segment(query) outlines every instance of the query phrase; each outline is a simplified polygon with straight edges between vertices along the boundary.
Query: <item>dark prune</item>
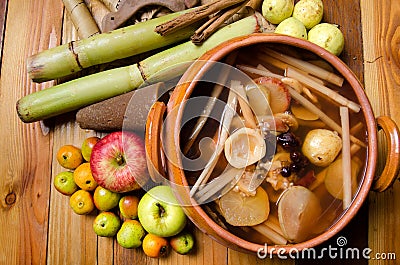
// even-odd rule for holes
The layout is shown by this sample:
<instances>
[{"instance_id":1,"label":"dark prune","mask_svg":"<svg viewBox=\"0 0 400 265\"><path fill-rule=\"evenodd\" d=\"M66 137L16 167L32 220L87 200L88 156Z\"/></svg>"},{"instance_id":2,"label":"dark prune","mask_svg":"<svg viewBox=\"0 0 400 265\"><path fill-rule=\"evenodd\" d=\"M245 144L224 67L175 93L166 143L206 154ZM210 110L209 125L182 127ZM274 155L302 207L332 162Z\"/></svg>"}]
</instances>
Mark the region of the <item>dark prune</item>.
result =
<instances>
[{"instance_id":1,"label":"dark prune","mask_svg":"<svg viewBox=\"0 0 400 265\"><path fill-rule=\"evenodd\" d=\"M283 133L277 136L277 143L279 144L285 149L290 151L295 150L300 147L300 142L298 138L292 133L290 132L285 132L287 133Z\"/></svg>"},{"instance_id":2,"label":"dark prune","mask_svg":"<svg viewBox=\"0 0 400 265\"><path fill-rule=\"evenodd\" d=\"M293 172L297 172L301 170L300 169L304 168L300 165L295 163L292 163L290 166L290 167Z\"/></svg>"},{"instance_id":3,"label":"dark prune","mask_svg":"<svg viewBox=\"0 0 400 265\"><path fill-rule=\"evenodd\" d=\"M294 151L290 153L290 158L293 163L296 163L300 162L303 156L301 152L297 151Z\"/></svg>"},{"instance_id":4,"label":"dark prune","mask_svg":"<svg viewBox=\"0 0 400 265\"><path fill-rule=\"evenodd\" d=\"M283 177L289 177L291 175L291 171L290 167L286 166L281 168L281 172L280 172Z\"/></svg>"}]
</instances>

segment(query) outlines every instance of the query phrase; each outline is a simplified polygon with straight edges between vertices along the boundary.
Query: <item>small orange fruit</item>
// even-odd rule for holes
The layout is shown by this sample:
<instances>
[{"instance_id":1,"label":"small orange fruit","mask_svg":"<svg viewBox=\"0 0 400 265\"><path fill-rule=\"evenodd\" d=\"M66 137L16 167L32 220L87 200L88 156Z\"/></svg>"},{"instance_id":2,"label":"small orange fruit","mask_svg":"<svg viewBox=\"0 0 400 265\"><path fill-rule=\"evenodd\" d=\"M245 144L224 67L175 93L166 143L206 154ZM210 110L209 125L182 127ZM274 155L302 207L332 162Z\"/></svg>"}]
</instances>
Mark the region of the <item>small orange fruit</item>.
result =
<instances>
[{"instance_id":1,"label":"small orange fruit","mask_svg":"<svg viewBox=\"0 0 400 265\"><path fill-rule=\"evenodd\" d=\"M95 209L95 207L91 193L87 191L83 190L79 190L77 191L71 195L70 200L70 206L75 213L81 215L89 214L91 212Z\"/></svg>"},{"instance_id":2,"label":"small orange fruit","mask_svg":"<svg viewBox=\"0 0 400 265\"><path fill-rule=\"evenodd\" d=\"M88 191L93 191L98 185L97 183L93 177L90 167L90 163L89 162L85 162L78 166L75 170L73 174L74 174L74 180L77 185L82 189Z\"/></svg>"},{"instance_id":3,"label":"small orange fruit","mask_svg":"<svg viewBox=\"0 0 400 265\"><path fill-rule=\"evenodd\" d=\"M167 239L148 233L144 238L142 243L142 247L145 254L150 257L154 258L158 258L166 254L168 250L168 244L169 246Z\"/></svg>"},{"instance_id":4,"label":"small orange fruit","mask_svg":"<svg viewBox=\"0 0 400 265\"><path fill-rule=\"evenodd\" d=\"M80 149L72 145L65 145L61 147L60 148L57 153L56 158L59 164L63 167L69 169L74 169L78 167L83 161L83 157Z\"/></svg>"}]
</instances>

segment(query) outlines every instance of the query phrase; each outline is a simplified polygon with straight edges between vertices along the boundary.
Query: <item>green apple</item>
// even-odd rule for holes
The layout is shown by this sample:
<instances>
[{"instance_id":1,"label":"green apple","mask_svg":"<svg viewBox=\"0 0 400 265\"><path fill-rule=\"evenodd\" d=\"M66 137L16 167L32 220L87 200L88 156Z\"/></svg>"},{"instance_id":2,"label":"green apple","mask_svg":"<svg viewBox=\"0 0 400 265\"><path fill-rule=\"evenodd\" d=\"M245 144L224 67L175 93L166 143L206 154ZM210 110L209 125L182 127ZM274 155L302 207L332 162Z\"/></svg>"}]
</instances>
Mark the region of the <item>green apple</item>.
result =
<instances>
[{"instance_id":1,"label":"green apple","mask_svg":"<svg viewBox=\"0 0 400 265\"><path fill-rule=\"evenodd\" d=\"M120 228L121 224L120 218L115 214L112 212L100 212L102 213L98 214L94 220L93 225L93 229L95 233L99 236L104 237L111 237L115 236Z\"/></svg>"},{"instance_id":2,"label":"green apple","mask_svg":"<svg viewBox=\"0 0 400 265\"><path fill-rule=\"evenodd\" d=\"M138 216L138 208L139 198L133 195L124 195L119 201L119 209L122 216L123 217L126 219L136 219Z\"/></svg>"},{"instance_id":3,"label":"green apple","mask_svg":"<svg viewBox=\"0 0 400 265\"><path fill-rule=\"evenodd\" d=\"M81 152L84 159L89 162L90 161L90 157L92 152L92 150L94 146L100 139L99 137L93 136L91 137L89 137L84 140L81 147Z\"/></svg>"},{"instance_id":4,"label":"green apple","mask_svg":"<svg viewBox=\"0 0 400 265\"><path fill-rule=\"evenodd\" d=\"M136 248L142 245L142 241L146 233L140 222L136 220L125 220L117 234L117 240L118 244L125 248Z\"/></svg>"},{"instance_id":5,"label":"green apple","mask_svg":"<svg viewBox=\"0 0 400 265\"><path fill-rule=\"evenodd\" d=\"M183 231L180 233L170 238L170 244L173 250L180 254L184 255L189 253L192 249L194 245L194 238L192 234L188 231Z\"/></svg>"},{"instance_id":6,"label":"green apple","mask_svg":"<svg viewBox=\"0 0 400 265\"><path fill-rule=\"evenodd\" d=\"M157 186L149 190L141 199L138 206L138 218L146 231L160 237L168 237L176 235L183 230L186 224L186 216L183 210L178 203L174 195L172 190L169 186L161 185L162 186Z\"/></svg>"},{"instance_id":7,"label":"green apple","mask_svg":"<svg viewBox=\"0 0 400 265\"><path fill-rule=\"evenodd\" d=\"M122 195L119 193L113 192L107 189L100 186L97 186L94 192L93 197L94 203L97 209L101 211L108 211L112 209L117 206Z\"/></svg>"},{"instance_id":8,"label":"green apple","mask_svg":"<svg viewBox=\"0 0 400 265\"><path fill-rule=\"evenodd\" d=\"M74 181L73 172L67 171L63 171L65 172L61 172L54 177L54 181L53 182L56 189L56 190L65 195L71 195L76 191L79 189L79 188Z\"/></svg>"}]
</instances>

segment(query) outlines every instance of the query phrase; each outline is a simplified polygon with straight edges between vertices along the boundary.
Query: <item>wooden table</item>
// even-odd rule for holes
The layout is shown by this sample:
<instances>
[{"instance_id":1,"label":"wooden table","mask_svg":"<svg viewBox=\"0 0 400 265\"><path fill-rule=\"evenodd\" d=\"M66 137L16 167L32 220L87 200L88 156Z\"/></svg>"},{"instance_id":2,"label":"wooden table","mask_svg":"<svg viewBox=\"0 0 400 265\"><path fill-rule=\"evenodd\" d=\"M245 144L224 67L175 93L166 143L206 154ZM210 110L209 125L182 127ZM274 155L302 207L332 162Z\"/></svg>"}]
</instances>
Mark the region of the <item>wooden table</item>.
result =
<instances>
[{"instance_id":1,"label":"wooden table","mask_svg":"<svg viewBox=\"0 0 400 265\"><path fill-rule=\"evenodd\" d=\"M40 123L24 124L18 119L15 109L16 100L31 92L49 87L54 83L33 84L28 77L26 70L26 59L30 55L76 38L76 33L69 19L65 14L60 0L2 0L0 4L0 45L2 49L1 66L0 111L1 120L0 137L0 264L189 264L193 265L212 264L332 264L355 263L366 264L367 260L349 260L301 261L273 259L260 260L255 256L239 253L226 248L196 230L197 249L192 255L182 256L172 253L167 258L152 259L145 256L140 249L129 250L119 247L111 238L97 238L91 227L94 216L78 216L70 210L67 198L56 192L52 184L52 177L62 169L55 161L55 152L62 144L80 144L84 138L95 133L79 129L71 116L63 116L48 127ZM361 1L345 0L325 0L325 20L339 24L345 33L346 46L341 58L348 63L363 83L376 115L389 115L400 124L400 21L400 5L398 0L365 0ZM348 246L369 247L375 253L395 253L400 260L400 186L397 181L393 188L382 194L371 193L363 209L353 222L339 235L346 236L349 241ZM395 260L387 261L370 260L370 264L399 264ZM335 238L326 244L336 245Z\"/></svg>"}]
</instances>

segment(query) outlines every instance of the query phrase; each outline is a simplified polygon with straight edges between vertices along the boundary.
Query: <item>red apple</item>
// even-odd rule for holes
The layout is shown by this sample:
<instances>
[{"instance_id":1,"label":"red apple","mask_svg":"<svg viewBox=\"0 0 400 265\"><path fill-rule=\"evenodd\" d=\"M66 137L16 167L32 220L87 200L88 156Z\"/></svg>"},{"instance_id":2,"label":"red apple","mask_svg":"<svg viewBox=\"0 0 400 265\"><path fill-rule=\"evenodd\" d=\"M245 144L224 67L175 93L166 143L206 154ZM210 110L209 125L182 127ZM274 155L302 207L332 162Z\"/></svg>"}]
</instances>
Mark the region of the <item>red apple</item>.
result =
<instances>
[{"instance_id":1,"label":"red apple","mask_svg":"<svg viewBox=\"0 0 400 265\"><path fill-rule=\"evenodd\" d=\"M125 131L119 131L108 134L96 143L92 150L90 161L92 175L99 185L111 191L121 193L139 189L146 183L149 178L147 169L145 148L143 139L134 133Z\"/></svg>"}]
</instances>

